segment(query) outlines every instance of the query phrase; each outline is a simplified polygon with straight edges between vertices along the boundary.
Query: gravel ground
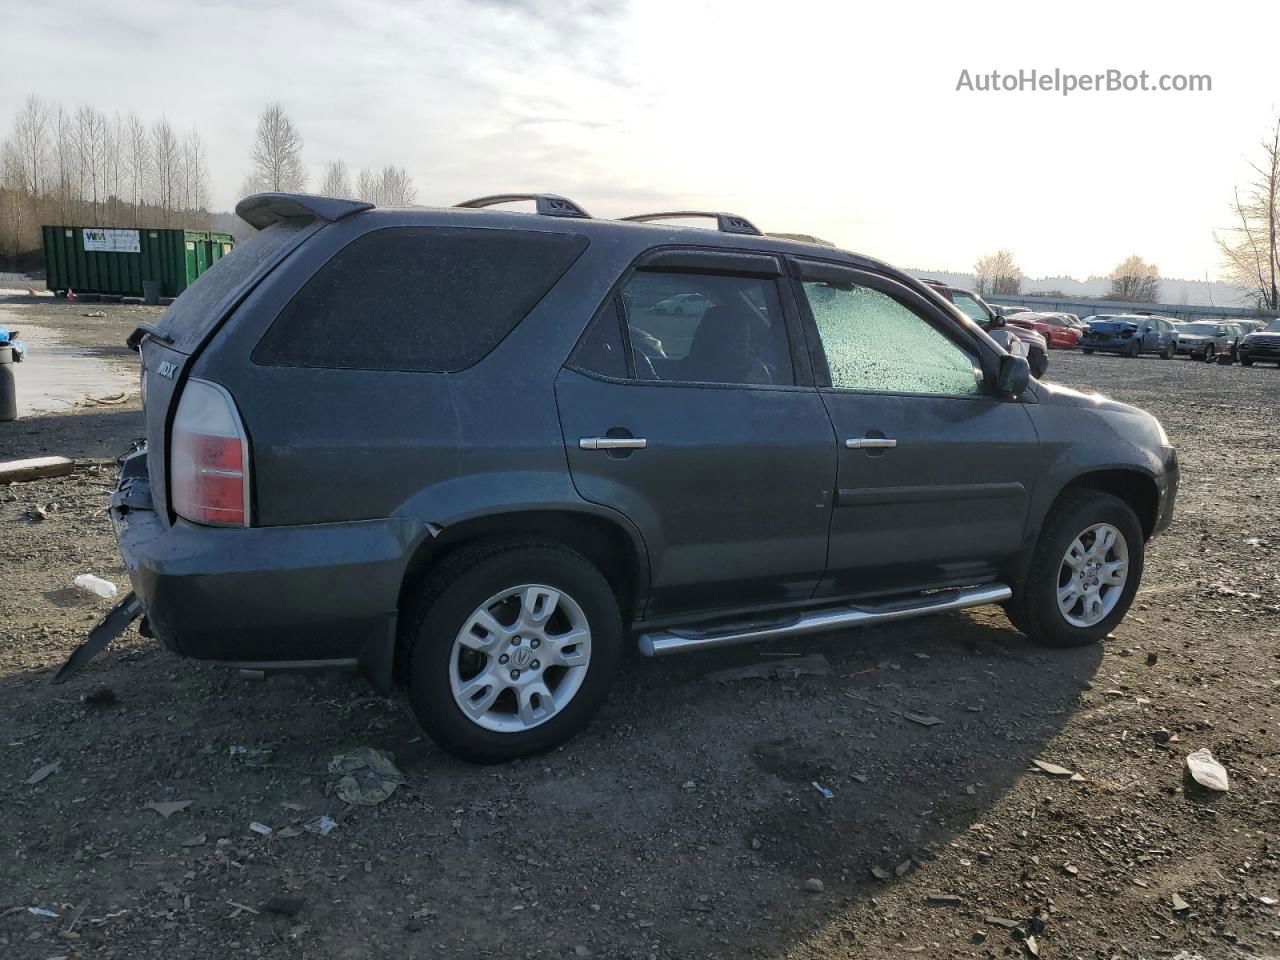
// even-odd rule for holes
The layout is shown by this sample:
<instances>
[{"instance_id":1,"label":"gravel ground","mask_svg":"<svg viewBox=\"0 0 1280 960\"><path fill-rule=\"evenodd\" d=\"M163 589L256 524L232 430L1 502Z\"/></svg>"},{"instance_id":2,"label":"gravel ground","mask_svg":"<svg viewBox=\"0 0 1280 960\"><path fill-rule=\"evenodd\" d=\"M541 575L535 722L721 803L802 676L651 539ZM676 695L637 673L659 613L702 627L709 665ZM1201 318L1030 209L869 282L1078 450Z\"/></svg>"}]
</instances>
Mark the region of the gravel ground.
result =
<instances>
[{"instance_id":1,"label":"gravel ground","mask_svg":"<svg viewBox=\"0 0 1280 960\"><path fill-rule=\"evenodd\" d=\"M1084 957L1265 956L1280 953L1280 885L1280 782L1277 778L1280 629L1277 514L1279 370L1053 353L1050 379L1139 404L1157 413L1180 452L1185 477L1174 527L1150 546L1144 590L1112 640L1087 650L1047 651L1029 646L995 607L859 632L654 661L631 658L606 709L583 736L544 758L489 768L459 764L422 737L401 701L376 697L359 678L280 676L258 681L179 659L131 631L67 685L51 688L47 678L107 606L70 588L73 575L87 570L126 585L103 510L113 470L92 464L141 432L136 403L0 425L0 459L58 451L89 459L75 476L0 488L0 526L5 532L4 590L0 592L0 851L0 956L157 958L438 956L449 957L1011 957ZM348 807L335 796L326 767L333 755L365 745L390 750L409 781L377 807ZM835 676L710 683L706 672L773 659L774 653L825 654ZM1207 796L1184 780L1184 755L1207 746L1231 773L1231 792ZM82 336L116 344L132 323L114 312ZM325 814L339 825L323 837L298 828ZM1080 777L1050 776L1032 761L1057 763ZM928 726L906 719L909 712L941 720Z\"/></svg>"}]
</instances>

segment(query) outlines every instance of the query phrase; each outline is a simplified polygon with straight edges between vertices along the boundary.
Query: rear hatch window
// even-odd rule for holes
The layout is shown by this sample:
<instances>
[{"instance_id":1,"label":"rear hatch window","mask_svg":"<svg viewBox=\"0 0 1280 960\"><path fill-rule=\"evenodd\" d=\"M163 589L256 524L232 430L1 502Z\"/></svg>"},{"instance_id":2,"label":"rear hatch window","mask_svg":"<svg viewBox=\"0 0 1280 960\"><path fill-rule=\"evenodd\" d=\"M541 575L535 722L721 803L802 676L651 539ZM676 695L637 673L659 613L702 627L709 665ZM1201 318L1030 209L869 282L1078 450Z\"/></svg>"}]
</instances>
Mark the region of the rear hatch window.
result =
<instances>
[{"instance_id":1,"label":"rear hatch window","mask_svg":"<svg viewBox=\"0 0 1280 960\"><path fill-rule=\"evenodd\" d=\"M1115 321L1095 321L1090 324L1090 329L1097 332L1113 333L1125 330L1132 330L1136 329L1136 324L1131 322Z\"/></svg>"},{"instance_id":2,"label":"rear hatch window","mask_svg":"<svg viewBox=\"0 0 1280 960\"><path fill-rule=\"evenodd\" d=\"M172 339L171 348L185 354L192 353L255 282L309 233L320 225L315 219L294 219L277 223L257 233L225 255L177 298L166 310L157 324L158 329Z\"/></svg>"}]
</instances>

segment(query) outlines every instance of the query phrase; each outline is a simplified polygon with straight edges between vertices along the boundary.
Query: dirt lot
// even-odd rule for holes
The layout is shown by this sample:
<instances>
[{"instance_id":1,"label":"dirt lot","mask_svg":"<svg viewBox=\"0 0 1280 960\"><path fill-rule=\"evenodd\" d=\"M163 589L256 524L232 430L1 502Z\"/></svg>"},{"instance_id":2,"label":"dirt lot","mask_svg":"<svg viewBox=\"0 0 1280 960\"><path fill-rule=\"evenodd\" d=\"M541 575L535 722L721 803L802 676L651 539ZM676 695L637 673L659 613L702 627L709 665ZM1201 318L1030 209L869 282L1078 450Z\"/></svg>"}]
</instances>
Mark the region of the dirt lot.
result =
<instances>
[{"instance_id":1,"label":"dirt lot","mask_svg":"<svg viewBox=\"0 0 1280 960\"><path fill-rule=\"evenodd\" d=\"M609 704L587 733L551 756L489 769L454 762L421 736L401 702L378 698L356 677L250 679L177 658L132 631L65 687L47 678L107 606L72 589L72 576L89 570L126 586L104 511L112 470L87 465L72 477L0 488L4 552L0 615L0 956L158 958L554 957L998 957L1030 955L1058 958L1280 955L1280 883L1280 690L1279 369L1053 354L1050 378L1141 405L1158 414L1181 454L1185 478L1174 528L1151 545L1143 593L1114 639L1097 648L1060 652L1031 648L996 608L848 634L655 661L632 658ZM53 451L93 459L117 452L142 430L136 402L0 425L0 460ZM390 750L410 781L380 806L348 809L333 793L326 767L333 755L364 745ZM825 653L836 676L711 684L702 675L778 653ZM94 325L43 303L39 322L88 347L119 343L137 317L116 307ZM1231 792L1207 797L1184 783L1184 755L1207 746L1231 771ZM272 895L302 899L292 917L263 909ZM339 824L324 837L298 828L324 814ZM1080 774L1055 778L1032 766L1039 758ZM191 801L166 816L146 804ZM909 711L941 720L927 727L904 717ZM25 782L53 762L57 772Z\"/></svg>"}]
</instances>

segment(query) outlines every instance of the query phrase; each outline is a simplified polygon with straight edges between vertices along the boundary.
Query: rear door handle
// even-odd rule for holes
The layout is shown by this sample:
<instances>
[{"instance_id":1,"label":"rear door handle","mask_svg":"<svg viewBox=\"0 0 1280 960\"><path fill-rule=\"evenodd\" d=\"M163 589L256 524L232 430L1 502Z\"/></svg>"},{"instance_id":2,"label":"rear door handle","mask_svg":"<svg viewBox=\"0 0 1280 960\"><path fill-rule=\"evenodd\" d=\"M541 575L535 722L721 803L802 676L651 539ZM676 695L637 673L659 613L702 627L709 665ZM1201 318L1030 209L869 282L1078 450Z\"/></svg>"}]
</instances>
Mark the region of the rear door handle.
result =
<instances>
[{"instance_id":1,"label":"rear door handle","mask_svg":"<svg viewBox=\"0 0 1280 960\"><path fill-rule=\"evenodd\" d=\"M896 448L898 440L889 438L851 438L845 440L845 447L851 449L885 449Z\"/></svg>"},{"instance_id":2,"label":"rear door handle","mask_svg":"<svg viewBox=\"0 0 1280 960\"><path fill-rule=\"evenodd\" d=\"M647 448L647 440L643 438L615 437L584 437L579 440L579 448L585 450L610 450L643 449Z\"/></svg>"}]
</instances>

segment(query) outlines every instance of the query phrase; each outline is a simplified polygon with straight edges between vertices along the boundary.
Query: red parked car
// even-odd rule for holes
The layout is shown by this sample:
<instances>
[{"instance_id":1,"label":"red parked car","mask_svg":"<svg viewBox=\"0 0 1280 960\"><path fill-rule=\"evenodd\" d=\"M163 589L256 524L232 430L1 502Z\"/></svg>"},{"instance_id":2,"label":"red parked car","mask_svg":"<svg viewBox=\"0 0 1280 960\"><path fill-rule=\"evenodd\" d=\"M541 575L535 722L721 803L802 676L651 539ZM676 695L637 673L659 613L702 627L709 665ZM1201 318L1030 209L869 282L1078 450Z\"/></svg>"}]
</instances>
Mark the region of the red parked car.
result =
<instances>
[{"instance_id":1,"label":"red parked car","mask_svg":"<svg viewBox=\"0 0 1280 960\"><path fill-rule=\"evenodd\" d=\"M1081 332L1062 316L1028 312L1006 317L1007 325L1033 330L1045 338L1050 348L1075 349L1080 338Z\"/></svg>"}]
</instances>

